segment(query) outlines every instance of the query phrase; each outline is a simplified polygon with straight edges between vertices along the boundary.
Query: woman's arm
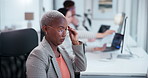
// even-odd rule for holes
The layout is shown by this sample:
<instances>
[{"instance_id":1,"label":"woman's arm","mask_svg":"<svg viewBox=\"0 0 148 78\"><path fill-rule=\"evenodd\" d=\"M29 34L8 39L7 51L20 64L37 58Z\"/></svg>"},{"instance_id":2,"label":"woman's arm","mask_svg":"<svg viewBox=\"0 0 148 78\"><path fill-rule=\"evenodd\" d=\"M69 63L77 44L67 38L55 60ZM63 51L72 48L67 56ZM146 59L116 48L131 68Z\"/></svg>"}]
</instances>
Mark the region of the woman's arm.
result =
<instances>
[{"instance_id":1,"label":"woman's arm","mask_svg":"<svg viewBox=\"0 0 148 78\"><path fill-rule=\"evenodd\" d=\"M73 45L72 46L73 51L75 55L75 58L73 60L73 65L75 72L85 71L86 70L86 66L87 64L85 54L85 50L84 46L82 42L78 41L78 32L77 34L76 30L73 29L69 27L70 28L68 28L71 40Z\"/></svg>"},{"instance_id":2,"label":"woman's arm","mask_svg":"<svg viewBox=\"0 0 148 78\"><path fill-rule=\"evenodd\" d=\"M34 52L30 54L27 60L26 65L26 70L27 78L47 78L46 75L47 77L46 72L46 66L41 57L37 55L41 55L42 56L41 52Z\"/></svg>"}]
</instances>

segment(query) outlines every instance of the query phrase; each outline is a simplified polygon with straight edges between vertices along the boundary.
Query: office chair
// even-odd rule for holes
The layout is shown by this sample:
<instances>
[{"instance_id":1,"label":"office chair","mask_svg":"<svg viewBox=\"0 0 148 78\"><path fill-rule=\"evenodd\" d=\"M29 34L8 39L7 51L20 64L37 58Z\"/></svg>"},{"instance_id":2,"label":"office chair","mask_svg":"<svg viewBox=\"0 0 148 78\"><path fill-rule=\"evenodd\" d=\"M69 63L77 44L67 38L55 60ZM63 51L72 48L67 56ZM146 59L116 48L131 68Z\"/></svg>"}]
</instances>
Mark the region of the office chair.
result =
<instances>
[{"instance_id":1,"label":"office chair","mask_svg":"<svg viewBox=\"0 0 148 78\"><path fill-rule=\"evenodd\" d=\"M17 30L5 32L0 33L0 78L26 78L26 66L25 64L28 56L32 49L36 47L38 44L38 39L37 32L33 29L20 29L22 30Z\"/></svg>"}]
</instances>

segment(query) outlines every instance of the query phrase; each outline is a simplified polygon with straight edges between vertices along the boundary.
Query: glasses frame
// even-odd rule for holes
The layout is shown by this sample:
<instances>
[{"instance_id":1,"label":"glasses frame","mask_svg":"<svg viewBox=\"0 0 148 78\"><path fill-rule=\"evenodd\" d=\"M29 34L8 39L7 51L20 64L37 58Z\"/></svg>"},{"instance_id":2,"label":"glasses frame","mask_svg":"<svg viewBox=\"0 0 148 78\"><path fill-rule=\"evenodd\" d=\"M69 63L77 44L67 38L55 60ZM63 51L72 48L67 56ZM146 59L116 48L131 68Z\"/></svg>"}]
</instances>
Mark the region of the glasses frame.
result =
<instances>
[{"instance_id":1,"label":"glasses frame","mask_svg":"<svg viewBox=\"0 0 148 78\"><path fill-rule=\"evenodd\" d=\"M47 28L51 28L62 35L65 31L66 33L67 36L68 26L65 30L65 28L61 29L56 28L48 25Z\"/></svg>"}]
</instances>

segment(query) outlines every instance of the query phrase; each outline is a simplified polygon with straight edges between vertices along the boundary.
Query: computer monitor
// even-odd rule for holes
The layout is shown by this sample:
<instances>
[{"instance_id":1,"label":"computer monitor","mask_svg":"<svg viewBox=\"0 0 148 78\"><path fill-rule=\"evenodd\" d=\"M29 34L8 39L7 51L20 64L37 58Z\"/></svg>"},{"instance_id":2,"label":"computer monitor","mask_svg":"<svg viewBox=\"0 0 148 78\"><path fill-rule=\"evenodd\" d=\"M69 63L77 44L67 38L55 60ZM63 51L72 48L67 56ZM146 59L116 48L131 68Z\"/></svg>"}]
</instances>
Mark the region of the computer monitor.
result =
<instances>
[{"instance_id":1,"label":"computer monitor","mask_svg":"<svg viewBox=\"0 0 148 78\"><path fill-rule=\"evenodd\" d=\"M125 13L121 12L123 13L120 13L116 15L114 20L116 25L120 26L119 27L117 33L123 34L121 35L123 36L122 39L123 37L122 41L121 48L121 53L123 53L124 41L125 34L126 28L126 22L127 18Z\"/></svg>"},{"instance_id":2,"label":"computer monitor","mask_svg":"<svg viewBox=\"0 0 148 78\"><path fill-rule=\"evenodd\" d=\"M122 45L121 50L121 54L117 56L117 58L121 58L128 59L134 56L133 55L130 51L128 52L131 54L123 54L124 40L125 42L124 36L125 38L126 25L127 18L126 16L124 20L124 24L123 35L124 35Z\"/></svg>"},{"instance_id":3,"label":"computer monitor","mask_svg":"<svg viewBox=\"0 0 148 78\"><path fill-rule=\"evenodd\" d=\"M115 23L119 25L119 29L118 30L115 34L112 41L111 46L112 47L106 47L106 51L105 49L104 52L111 52L112 51L121 49L121 54L123 52L124 40L125 31L126 25L126 21L127 17L125 17L125 13L122 13L118 14L115 21L117 22ZM123 33L122 31L123 29ZM117 19L117 17L118 17L118 18Z\"/></svg>"},{"instance_id":4,"label":"computer monitor","mask_svg":"<svg viewBox=\"0 0 148 78\"><path fill-rule=\"evenodd\" d=\"M107 47L106 48L103 52L111 52L115 50L119 50L122 46L121 45L123 39L123 35L119 33L115 33L112 41L111 46Z\"/></svg>"},{"instance_id":5,"label":"computer monitor","mask_svg":"<svg viewBox=\"0 0 148 78\"><path fill-rule=\"evenodd\" d=\"M124 24L123 35L124 35L123 38L122 44L121 53L123 53L124 40L126 40L124 38L125 36L126 24L127 17L126 16L124 20Z\"/></svg>"},{"instance_id":6,"label":"computer monitor","mask_svg":"<svg viewBox=\"0 0 148 78\"><path fill-rule=\"evenodd\" d=\"M120 49L121 46L122 48L121 43L123 39L124 35L123 35L119 33L115 33L114 40L113 38L112 45L110 45L116 49Z\"/></svg>"},{"instance_id":7,"label":"computer monitor","mask_svg":"<svg viewBox=\"0 0 148 78\"><path fill-rule=\"evenodd\" d=\"M100 30L99 28L98 33L104 33L106 30L110 29L110 25L101 25Z\"/></svg>"}]
</instances>

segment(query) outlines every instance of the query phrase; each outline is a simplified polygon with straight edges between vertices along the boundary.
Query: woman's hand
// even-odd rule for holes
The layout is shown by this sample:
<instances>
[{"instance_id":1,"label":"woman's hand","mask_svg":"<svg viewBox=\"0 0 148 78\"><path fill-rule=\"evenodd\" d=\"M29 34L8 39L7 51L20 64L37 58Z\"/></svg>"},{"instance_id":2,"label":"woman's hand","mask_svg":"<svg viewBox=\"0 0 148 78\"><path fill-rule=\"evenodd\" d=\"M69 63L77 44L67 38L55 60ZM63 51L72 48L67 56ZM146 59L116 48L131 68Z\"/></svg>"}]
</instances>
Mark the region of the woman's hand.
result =
<instances>
[{"instance_id":1,"label":"woman's hand","mask_svg":"<svg viewBox=\"0 0 148 78\"><path fill-rule=\"evenodd\" d=\"M88 42L93 42L97 40L94 38L92 39L88 39Z\"/></svg>"},{"instance_id":2,"label":"woman's hand","mask_svg":"<svg viewBox=\"0 0 148 78\"><path fill-rule=\"evenodd\" d=\"M103 33L98 33L96 34L96 38L104 38L105 36L113 34L115 31L113 30L107 30Z\"/></svg>"},{"instance_id":3,"label":"woman's hand","mask_svg":"<svg viewBox=\"0 0 148 78\"><path fill-rule=\"evenodd\" d=\"M108 35L110 35L114 33L116 31L112 30L106 30L104 33L104 37Z\"/></svg>"},{"instance_id":4,"label":"woman's hand","mask_svg":"<svg viewBox=\"0 0 148 78\"><path fill-rule=\"evenodd\" d=\"M78 34L75 29L73 29L68 26L68 29L70 37L71 40L73 45L79 45L80 44L78 40Z\"/></svg>"},{"instance_id":5,"label":"woman's hand","mask_svg":"<svg viewBox=\"0 0 148 78\"><path fill-rule=\"evenodd\" d=\"M104 51L106 48L106 44L104 44L103 47L96 47L92 50L95 51Z\"/></svg>"}]
</instances>

